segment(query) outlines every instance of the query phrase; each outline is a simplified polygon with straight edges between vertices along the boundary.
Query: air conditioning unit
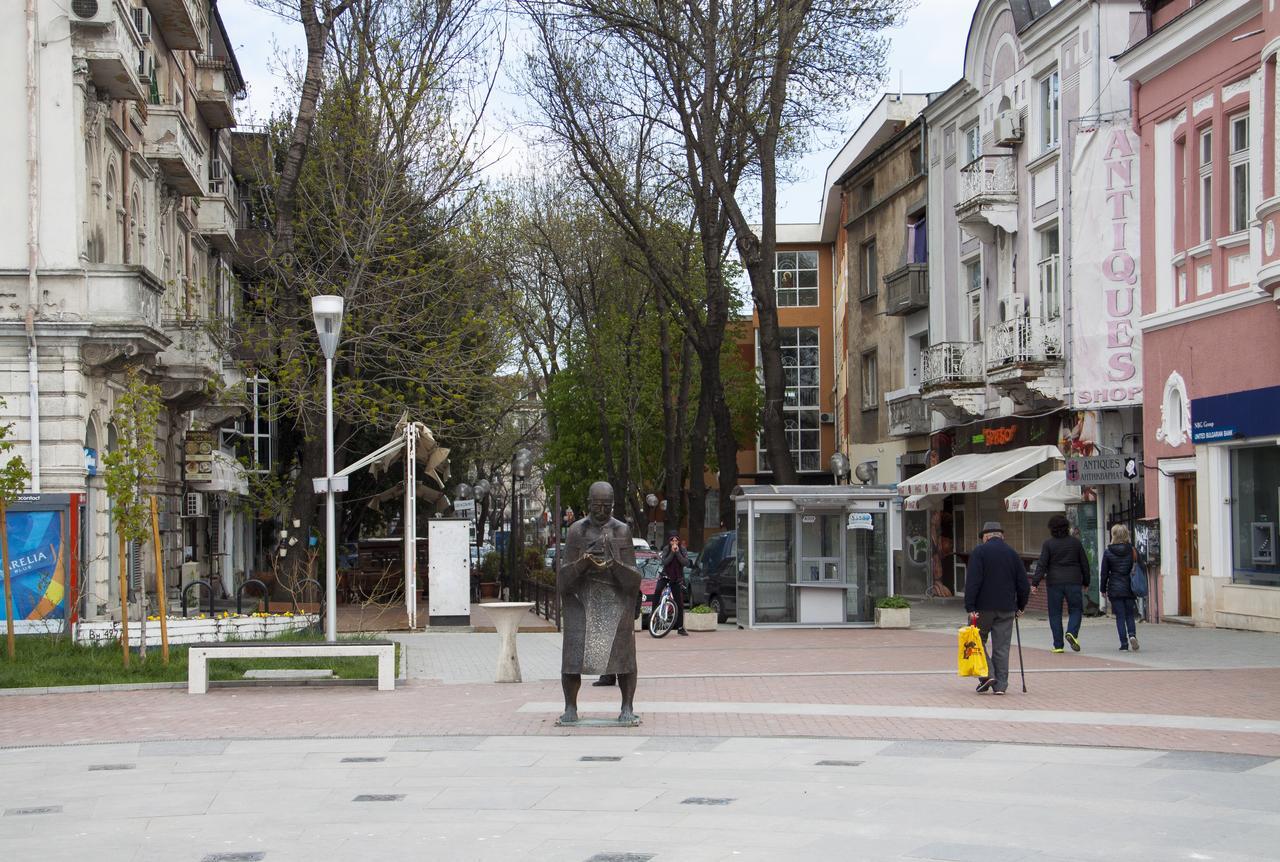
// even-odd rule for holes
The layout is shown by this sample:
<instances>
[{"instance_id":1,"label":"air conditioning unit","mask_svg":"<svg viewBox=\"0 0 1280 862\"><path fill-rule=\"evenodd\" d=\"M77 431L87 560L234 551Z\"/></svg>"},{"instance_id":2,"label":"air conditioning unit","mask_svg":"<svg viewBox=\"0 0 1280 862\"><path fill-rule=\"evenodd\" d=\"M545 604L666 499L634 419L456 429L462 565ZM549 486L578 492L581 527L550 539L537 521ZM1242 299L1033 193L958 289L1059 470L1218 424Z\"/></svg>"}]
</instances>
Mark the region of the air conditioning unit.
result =
<instances>
[{"instance_id":1,"label":"air conditioning unit","mask_svg":"<svg viewBox=\"0 0 1280 862\"><path fill-rule=\"evenodd\" d=\"M94 26L104 26L115 22L114 0L71 0L70 7L70 21L75 24Z\"/></svg>"},{"instance_id":2,"label":"air conditioning unit","mask_svg":"<svg viewBox=\"0 0 1280 862\"><path fill-rule=\"evenodd\" d=\"M185 494L183 504L183 518L200 518L207 517L208 513L205 496L202 492L189 492Z\"/></svg>"},{"instance_id":3,"label":"air conditioning unit","mask_svg":"<svg viewBox=\"0 0 1280 862\"><path fill-rule=\"evenodd\" d=\"M152 21L149 9L145 8L132 8L133 20L135 29L144 43L150 43L152 40Z\"/></svg>"},{"instance_id":4,"label":"air conditioning unit","mask_svg":"<svg viewBox=\"0 0 1280 862\"><path fill-rule=\"evenodd\" d=\"M1021 316L1027 311L1027 304L1026 295L1019 293L1013 293L1007 298L1000 300L999 307L1000 322L1005 322Z\"/></svg>"},{"instance_id":5,"label":"air conditioning unit","mask_svg":"<svg viewBox=\"0 0 1280 862\"><path fill-rule=\"evenodd\" d=\"M995 119L993 133L995 146L1012 147L1021 143L1023 139L1023 130L1018 112L1011 110L1007 110L998 114Z\"/></svg>"},{"instance_id":6,"label":"air conditioning unit","mask_svg":"<svg viewBox=\"0 0 1280 862\"><path fill-rule=\"evenodd\" d=\"M139 48L136 69L136 74L143 83L150 83L154 65L150 58L149 51L145 48Z\"/></svg>"},{"instance_id":7,"label":"air conditioning unit","mask_svg":"<svg viewBox=\"0 0 1280 862\"><path fill-rule=\"evenodd\" d=\"M824 412L819 415L820 424L829 425L835 423L834 413Z\"/></svg>"}]
</instances>

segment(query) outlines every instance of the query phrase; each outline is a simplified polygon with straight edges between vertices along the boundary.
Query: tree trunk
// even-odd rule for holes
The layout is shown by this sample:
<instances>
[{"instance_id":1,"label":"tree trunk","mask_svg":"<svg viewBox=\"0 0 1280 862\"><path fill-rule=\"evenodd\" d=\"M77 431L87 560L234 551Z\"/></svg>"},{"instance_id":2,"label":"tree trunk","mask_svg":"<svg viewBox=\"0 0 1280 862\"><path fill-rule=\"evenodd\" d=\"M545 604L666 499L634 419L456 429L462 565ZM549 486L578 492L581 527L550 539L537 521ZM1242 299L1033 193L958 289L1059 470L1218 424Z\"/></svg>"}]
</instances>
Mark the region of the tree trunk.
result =
<instances>
[{"instance_id":1,"label":"tree trunk","mask_svg":"<svg viewBox=\"0 0 1280 862\"><path fill-rule=\"evenodd\" d=\"M303 440L299 447L299 469L287 523L283 526L290 536L299 538L298 544L289 548L288 563L285 568L296 579L315 576L306 569L306 560L310 537L316 520L317 495L313 491L312 479L325 477L325 442L322 436Z\"/></svg>"},{"instance_id":2,"label":"tree trunk","mask_svg":"<svg viewBox=\"0 0 1280 862\"><path fill-rule=\"evenodd\" d=\"M297 186L306 152L310 133L315 120L323 80L327 38L332 21L322 21L318 14L314 0L299 0L300 18L304 28L307 58L298 107L291 139L282 164L275 194L275 219L274 254L283 255L292 252L293 228Z\"/></svg>"},{"instance_id":3,"label":"tree trunk","mask_svg":"<svg viewBox=\"0 0 1280 862\"><path fill-rule=\"evenodd\" d=\"M703 547L706 500L705 472L707 435L711 412L708 403L709 397L705 390L700 395L690 438L688 459L689 471L689 482L688 501L689 523L688 544L691 549L699 550Z\"/></svg>"},{"instance_id":4,"label":"tree trunk","mask_svg":"<svg viewBox=\"0 0 1280 862\"><path fill-rule=\"evenodd\" d=\"M786 434L784 403L786 384L779 343L780 334L775 303L761 304L757 298L758 327L764 386L764 408L762 412L762 434L769 459L770 470L775 484L796 484L796 472Z\"/></svg>"}]
</instances>

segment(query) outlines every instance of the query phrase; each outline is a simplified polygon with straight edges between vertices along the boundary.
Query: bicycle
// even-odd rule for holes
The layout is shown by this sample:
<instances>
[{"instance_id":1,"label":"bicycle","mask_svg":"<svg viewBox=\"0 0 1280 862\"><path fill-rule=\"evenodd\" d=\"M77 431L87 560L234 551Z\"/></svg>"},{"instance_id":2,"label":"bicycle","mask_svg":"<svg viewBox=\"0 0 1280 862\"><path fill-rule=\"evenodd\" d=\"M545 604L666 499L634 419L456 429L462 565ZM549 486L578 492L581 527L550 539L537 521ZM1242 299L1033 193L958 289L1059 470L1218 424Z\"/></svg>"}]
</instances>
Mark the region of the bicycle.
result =
<instances>
[{"instance_id":1,"label":"bicycle","mask_svg":"<svg viewBox=\"0 0 1280 862\"><path fill-rule=\"evenodd\" d=\"M653 638L661 638L667 635L673 628L677 612L673 595L669 584L664 587L660 597L651 610L649 617L649 632Z\"/></svg>"}]
</instances>

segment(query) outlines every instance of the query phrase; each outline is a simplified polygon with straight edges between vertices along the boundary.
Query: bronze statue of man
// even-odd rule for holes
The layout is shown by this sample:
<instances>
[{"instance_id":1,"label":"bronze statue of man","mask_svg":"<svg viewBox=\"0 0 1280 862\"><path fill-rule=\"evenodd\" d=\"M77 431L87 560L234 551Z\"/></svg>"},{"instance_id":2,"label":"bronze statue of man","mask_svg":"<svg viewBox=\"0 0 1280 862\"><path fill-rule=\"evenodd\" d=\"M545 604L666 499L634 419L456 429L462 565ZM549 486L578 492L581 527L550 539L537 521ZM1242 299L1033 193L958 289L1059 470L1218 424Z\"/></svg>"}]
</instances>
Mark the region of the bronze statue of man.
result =
<instances>
[{"instance_id":1,"label":"bronze statue of man","mask_svg":"<svg viewBox=\"0 0 1280 862\"><path fill-rule=\"evenodd\" d=\"M582 674L616 674L621 691L620 723L635 723L634 703L637 673L633 622L642 579L637 567L631 531L626 524L612 517L614 494L609 482L595 482L588 491L588 517L576 521L566 532L564 560L557 575L557 590L561 597L563 621L562 685L566 707L559 723L570 724L578 722L577 700Z\"/></svg>"}]
</instances>

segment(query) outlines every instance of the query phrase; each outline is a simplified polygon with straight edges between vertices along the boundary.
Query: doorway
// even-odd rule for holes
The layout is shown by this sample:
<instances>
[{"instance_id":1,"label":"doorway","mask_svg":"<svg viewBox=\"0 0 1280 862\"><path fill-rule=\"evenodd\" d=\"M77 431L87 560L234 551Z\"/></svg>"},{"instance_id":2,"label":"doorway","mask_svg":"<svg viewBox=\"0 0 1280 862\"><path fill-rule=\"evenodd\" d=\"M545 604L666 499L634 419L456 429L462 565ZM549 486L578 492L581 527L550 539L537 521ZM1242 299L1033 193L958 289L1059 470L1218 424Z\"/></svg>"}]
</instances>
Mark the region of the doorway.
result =
<instances>
[{"instance_id":1,"label":"doorway","mask_svg":"<svg viewBox=\"0 0 1280 862\"><path fill-rule=\"evenodd\" d=\"M1175 477L1175 495L1177 558L1177 615L1184 616L1191 615L1190 578L1198 573L1198 518L1195 474Z\"/></svg>"}]
</instances>

